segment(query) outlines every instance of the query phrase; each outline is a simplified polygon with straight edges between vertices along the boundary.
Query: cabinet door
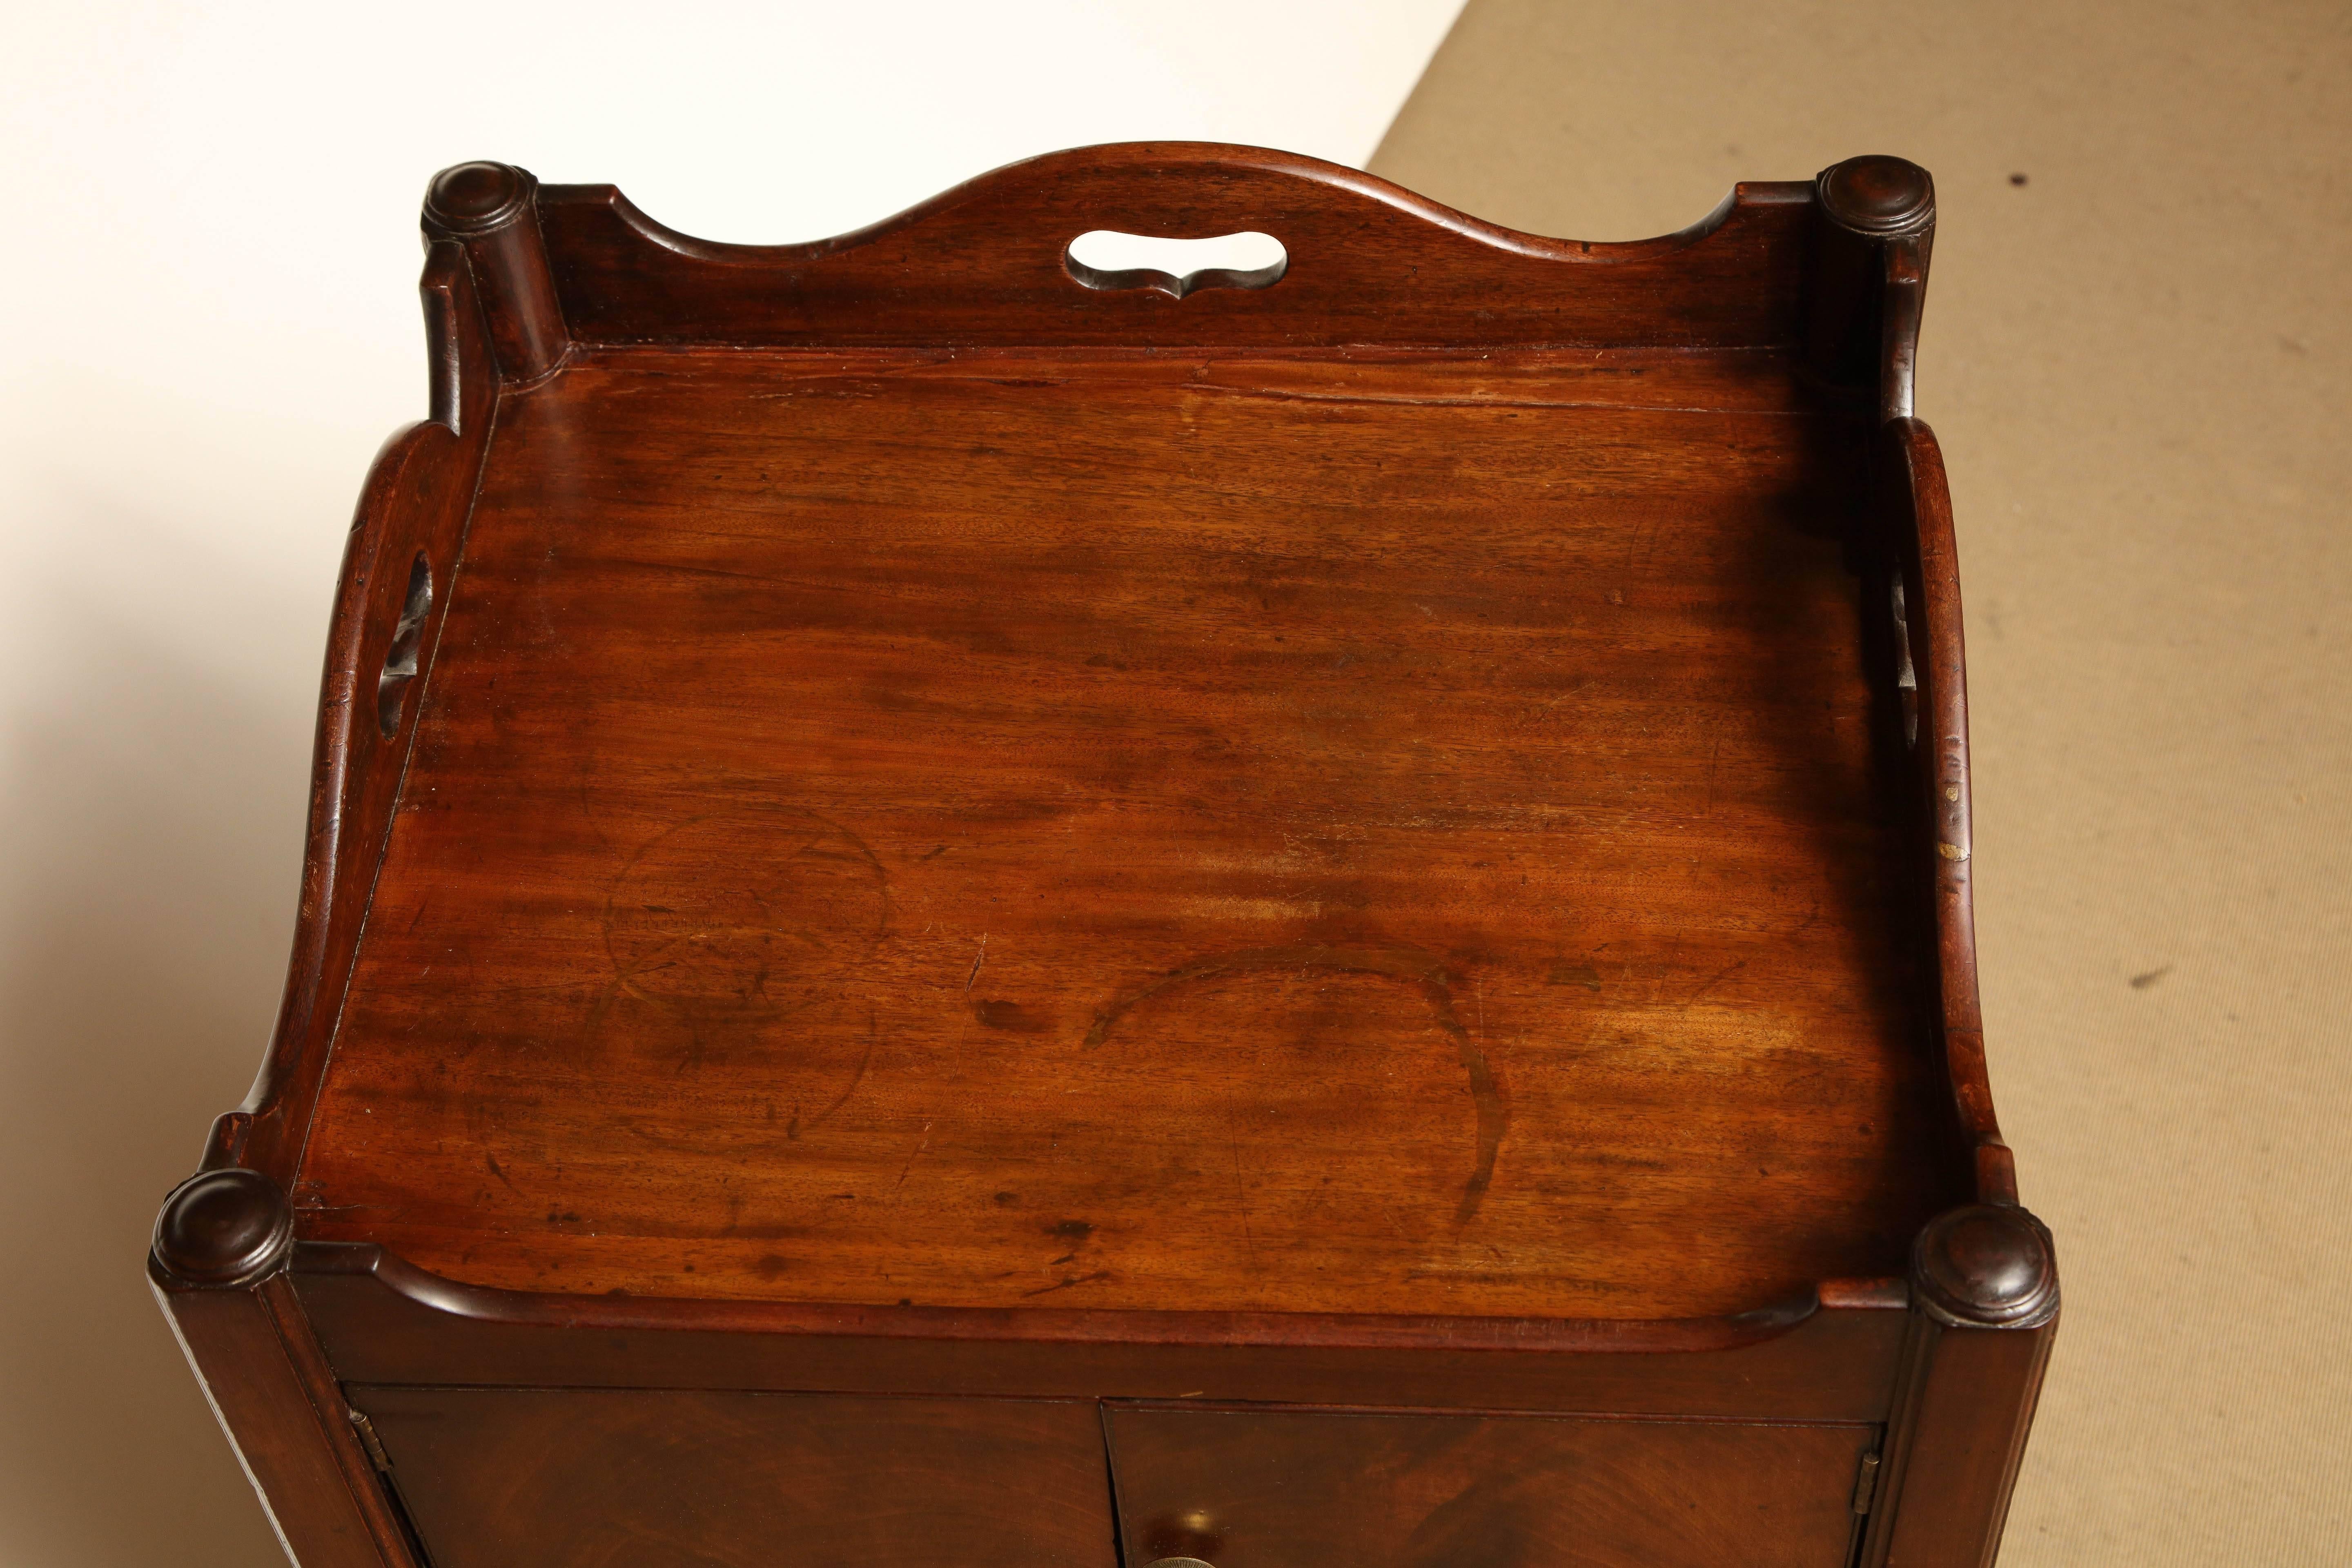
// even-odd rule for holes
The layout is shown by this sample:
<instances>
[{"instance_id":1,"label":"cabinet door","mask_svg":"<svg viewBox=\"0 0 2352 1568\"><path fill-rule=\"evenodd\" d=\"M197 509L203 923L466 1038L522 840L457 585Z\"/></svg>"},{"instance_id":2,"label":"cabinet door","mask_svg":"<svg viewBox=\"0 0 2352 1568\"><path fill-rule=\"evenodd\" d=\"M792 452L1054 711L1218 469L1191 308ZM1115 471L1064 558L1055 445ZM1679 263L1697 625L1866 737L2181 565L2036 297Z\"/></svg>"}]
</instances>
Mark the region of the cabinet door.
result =
<instances>
[{"instance_id":1,"label":"cabinet door","mask_svg":"<svg viewBox=\"0 0 2352 1568\"><path fill-rule=\"evenodd\" d=\"M1843 1568L1852 1549L1858 1467L1875 1444L1875 1426L1281 1411L1118 1404L1107 1412L1127 1568L1180 1557L1226 1568Z\"/></svg>"},{"instance_id":2,"label":"cabinet door","mask_svg":"<svg viewBox=\"0 0 2352 1568\"><path fill-rule=\"evenodd\" d=\"M370 1420L392 1465L389 1472L436 1568L1115 1568L1116 1550L1097 1406L1089 1402L940 1399L667 1391L447 1389L352 1385L348 1396Z\"/></svg>"}]
</instances>

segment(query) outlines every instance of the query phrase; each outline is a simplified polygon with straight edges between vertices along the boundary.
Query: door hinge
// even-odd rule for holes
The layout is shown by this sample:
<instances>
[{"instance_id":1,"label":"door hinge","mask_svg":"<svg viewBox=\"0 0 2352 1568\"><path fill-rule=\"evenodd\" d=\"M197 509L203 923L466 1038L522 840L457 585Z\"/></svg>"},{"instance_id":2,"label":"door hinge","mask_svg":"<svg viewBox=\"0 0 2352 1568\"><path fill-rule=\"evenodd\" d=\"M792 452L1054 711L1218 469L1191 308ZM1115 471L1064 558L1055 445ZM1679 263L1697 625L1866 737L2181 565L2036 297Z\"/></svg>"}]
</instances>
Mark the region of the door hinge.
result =
<instances>
[{"instance_id":1,"label":"door hinge","mask_svg":"<svg viewBox=\"0 0 2352 1568\"><path fill-rule=\"evenodd\" d=\"M393 1463L368 1417L355 1408L347 1408L349 1419L362 1446L376 1468L381 1472L389 1472L393 1468Z\"/></svg>"},{"instance_id":2,"label":"door hinge","mask_svg":"<svg viewBox=\"0 0 2352 1568\"><path fill-rule=\"evenodd\" d=\"M1881 1464L1881 1456L1874 1451L1862 1456L1852 1499L1852 1511L1857 1515L1866 1515L1872 1507Z\"/></svg>"}]
</instances>

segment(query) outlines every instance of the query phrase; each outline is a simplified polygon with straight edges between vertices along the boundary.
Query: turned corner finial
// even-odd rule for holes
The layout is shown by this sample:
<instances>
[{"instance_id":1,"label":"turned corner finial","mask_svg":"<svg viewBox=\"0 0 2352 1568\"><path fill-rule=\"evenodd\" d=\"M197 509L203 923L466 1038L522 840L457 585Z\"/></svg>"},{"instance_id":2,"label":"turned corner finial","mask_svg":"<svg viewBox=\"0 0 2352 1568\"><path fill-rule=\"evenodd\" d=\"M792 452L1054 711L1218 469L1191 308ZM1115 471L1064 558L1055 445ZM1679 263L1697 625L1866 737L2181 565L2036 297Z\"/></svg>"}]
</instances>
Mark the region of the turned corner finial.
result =
<instances>
[{"instance_id":1,"label":"turned corner finial","mask_svg":"<svg viewBox=\"0 0 2352 1568\"><path fill-rule=\"evenodd\" d=\"M1934 181L1923 167L1897 156L1873 154L1849 158L1822 170L1814 182L1815 236L1807 284L1804 360L1811 374L1827 386L1857 390L1876 385L1881 420L1912 415L1917 337L1936 216Z\"/></svg>"},{"instance_id":2,"label":"turned corner finial","mask_svg":"<svg viewBox=\"0 0 2352 1568\"><path fill-rule=\"evenodd\" d=\"M519 167L489 161L474 161L455 165L438 173L429 184L423 213L427 226L452 237L468 237L489 233L515 221L530 205L537 185L536 178Z\"/></svg>"},{"instance_id":3,"label":"turned corner finial","mask_svg":"<svg viewBox=\"0 0 2352 1568\"><path fill-rule=\"evenodd\" d=\"M173 1283L187 1287L228 1288L247 1285L276 1269L292 1245L294 1215L283 1192L268 1177L249 1170L233 1168L202 1172L180 1184L165 1201L155 1227L151 1254L156 1268Z\"/></svg>"},{"instance_id":4,"label":"turned corner finial","mask_svg":"<svg viewBox=\"0 0 2352 1568\"><path fill-rule=\"evenodd\" d=\"M500 381L532 384L563 363L572 346L539 217L541 186L530 172L503 163L476 160L443 170L429 183L421 222L429 240L463 246L480 300Z\"/></svg>"},{"instance_id":5,"label":"turned corner finial","mask_svg":"<svg viewBox=\"0 0 2352 1568\"><path fill-rule=\"evenodd\" d=\"M1934 184L1927 170L1906 160L1883 153L1849 158L1823 170L1816 179L1817 197L1825 215L1842 226L1872 237L1894 237L1933 226L1935 216Z\"/></svg>"},{"instance_id":6,"label":"turned corner finial","mask_svg":"<svg viewBox=\"0 0 2352 1568\"><path fill-rule=\"evenodd\" d=\"M1929 1315L1953 1327L2031 1328L2045 1322L2056 1314L2059 1299L2053 1247L2047 1227L2018 1205L1972 1205L1948 1211L1925 1226L1915 1245L1911 1272L1916 1296Z\"/></svg>"}]
</instances>

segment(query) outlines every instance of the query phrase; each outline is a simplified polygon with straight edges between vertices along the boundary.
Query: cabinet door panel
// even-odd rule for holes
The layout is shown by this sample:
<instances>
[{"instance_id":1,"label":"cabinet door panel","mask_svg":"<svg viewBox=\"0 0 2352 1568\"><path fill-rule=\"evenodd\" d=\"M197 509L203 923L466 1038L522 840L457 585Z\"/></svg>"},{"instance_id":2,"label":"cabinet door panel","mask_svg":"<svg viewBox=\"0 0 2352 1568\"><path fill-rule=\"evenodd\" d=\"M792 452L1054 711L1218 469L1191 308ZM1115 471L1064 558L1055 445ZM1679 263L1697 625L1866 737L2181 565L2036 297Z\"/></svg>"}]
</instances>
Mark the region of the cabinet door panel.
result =
<instances>
[{"instance_id":1,"label":"cabinet door panel","mask_svg":"<svg viewBox=\"0 0 2352 1568\"><path fill-rule=\"evenodd\" d=\"M1853 1504L1859 1463L1876 1439L1875 1426L1237 1410L1117 1405L1108 1415L1128 1568L1171 1557L1201 1559L1218 1568L1843 1568L1857 1524Z\"/></svg>"},{"instance_id":2,"label":"cabinet door panel","mask_svg":"<svg viewBox=\"0 0 2352 1568\"><path fill-rule=\"evenodd\" d=\"M1087 1402L938 1399L638 1390L484 1390L353 1385L348 1396L370 1419L393 1463L391 1474L436 1568L1115 1568L1116 1551L1097 1406Z\"/></svg>"}]
</instances>

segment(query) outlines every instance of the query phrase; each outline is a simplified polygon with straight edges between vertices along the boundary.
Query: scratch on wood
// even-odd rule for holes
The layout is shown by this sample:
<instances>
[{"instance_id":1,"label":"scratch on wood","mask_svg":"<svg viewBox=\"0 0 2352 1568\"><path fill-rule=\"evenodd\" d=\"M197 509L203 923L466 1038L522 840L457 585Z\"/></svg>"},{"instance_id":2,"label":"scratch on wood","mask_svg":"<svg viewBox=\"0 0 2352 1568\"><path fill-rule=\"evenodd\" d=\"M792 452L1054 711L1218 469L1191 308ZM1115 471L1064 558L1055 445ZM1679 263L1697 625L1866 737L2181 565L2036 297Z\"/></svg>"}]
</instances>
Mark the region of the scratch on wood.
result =
<instances>
[{"instance_id":1,"label":"scratch on wood","mask_svg":"<svg viewBox=\"0 0 2352 1568\"><path fill-rule=\"evenodd\" d=\"M923 1127L920 1142L903 1166L893 1186L894 1191L902 1186L914 1164L927 1149L933 1121L927 1120Z\"/></svg>"},{"instance_id":2,"label":"scratch on wood","mask_svg":"<svg viewBox=\"0 0 2352 1568\"><path fill-rule=\"evenodd\" d=\"M845 1104L860 1086L873 1059L878 1037L878 1022L875 1010L869 1006L866 1048L850 1081L840 1093L806 1124L811 1128L821 1125ZM798 1137L797 1118L790 1136Z\"/></svg>"},{"instance_id":3,"label":"scratch on wood","mask_svg":"<svg viewBox=\"0 0 2352 1568\"><path fill-rule=\"evenodd\" d=\"M1261 387L1234 386L1195 382L1185 388L1188 392L1285 402L1486 409L1582 410L1587 409L1632 409L1642 413L1705 415L1749 414L1765 416L1806 417L1803 410L1651 404L1603 399L1561 399L1433 395L1324 394Z\"/></svg>"},{"instance_id":4,"label":"scratch on wood","mask_svg":"<svg viewBox=\"0 0 2352 1568\"><path fill-rule=\"evenodd\" d=\"M1712 975L1699 985L1681 1005L1685 1009L1695 1005L1718 984L1734 973L1746 967L1747 960L1739 960L1730 964Z\"/></svg>"}]
</instances>

